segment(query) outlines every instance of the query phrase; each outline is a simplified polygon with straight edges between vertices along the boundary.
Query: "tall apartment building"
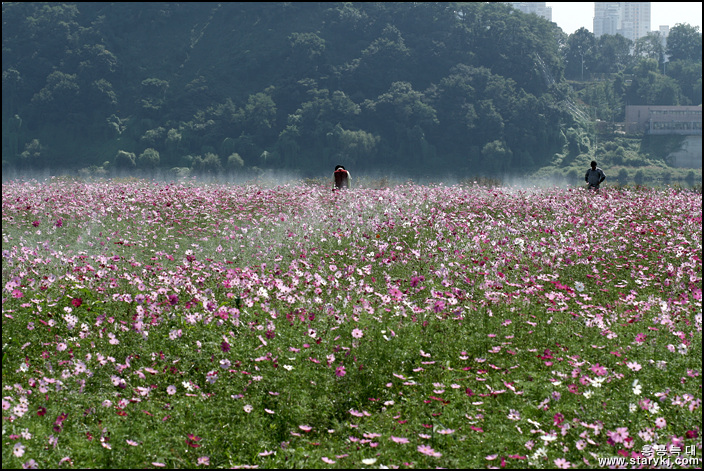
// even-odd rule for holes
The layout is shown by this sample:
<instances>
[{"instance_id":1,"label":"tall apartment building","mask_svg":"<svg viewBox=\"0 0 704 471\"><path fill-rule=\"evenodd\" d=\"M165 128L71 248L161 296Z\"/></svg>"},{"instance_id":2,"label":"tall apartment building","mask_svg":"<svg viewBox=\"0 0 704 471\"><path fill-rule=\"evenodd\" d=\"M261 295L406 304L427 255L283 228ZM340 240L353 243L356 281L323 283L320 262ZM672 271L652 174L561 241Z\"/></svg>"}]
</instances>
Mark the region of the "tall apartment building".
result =
<instances>
[{"instance_id":1,"label":"tall apartment building","mask_svg":"<svg viewBox=\"0 0 704 471\"><path fill-rule=\"evenodd\" d=\"M599 37L603 35L616 35L619 29L621 22L621 2L595 2L595 12L593 22L593 32L596 37Z\"/></svg>"},{"instance_id":2,"label":"tall apartment building","mask_svg":"<svg viewBox=\"0 0 704 471\"><path fill-rule=\"evenodd\" d=\"M593 22L593 32L596 37L606 34L614 35L619 34L633 41L645 36L651 31L651 7L650 2L595 2L595 12Z\"/></svg>"},{"instance_id":3,"label":"tall apartment building","mask_svg":"<svg viewBox=\"0 0 704 471\"><path fill-rule=\"evenodd\" d=\"M524 13L533 13L548 20L548 21L552 21L552 7L547 7L545 2L509 2L514 8Z\"/></svg>"}]
</instances>

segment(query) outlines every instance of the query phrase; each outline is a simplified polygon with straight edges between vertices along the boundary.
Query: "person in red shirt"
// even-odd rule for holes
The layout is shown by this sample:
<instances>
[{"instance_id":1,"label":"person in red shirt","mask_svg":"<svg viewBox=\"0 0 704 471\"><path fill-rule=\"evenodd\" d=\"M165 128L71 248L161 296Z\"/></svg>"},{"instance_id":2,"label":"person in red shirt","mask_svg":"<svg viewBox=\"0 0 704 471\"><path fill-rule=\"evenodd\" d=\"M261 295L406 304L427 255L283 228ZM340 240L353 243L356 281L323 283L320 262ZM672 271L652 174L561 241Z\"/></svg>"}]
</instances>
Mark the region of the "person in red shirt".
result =
<instances>
[{"instance_id":1,"label":"person in red shirt","mask_svg":"<svg viewBox=\"0 0 704 471\"><path fill-rule=\"evenodd\" d=\"M349 189L351 180L350 173L341 165L337 165L333 174L334 178L334 182L333 191L344 189Z\"/></svg>"}]
</instances>

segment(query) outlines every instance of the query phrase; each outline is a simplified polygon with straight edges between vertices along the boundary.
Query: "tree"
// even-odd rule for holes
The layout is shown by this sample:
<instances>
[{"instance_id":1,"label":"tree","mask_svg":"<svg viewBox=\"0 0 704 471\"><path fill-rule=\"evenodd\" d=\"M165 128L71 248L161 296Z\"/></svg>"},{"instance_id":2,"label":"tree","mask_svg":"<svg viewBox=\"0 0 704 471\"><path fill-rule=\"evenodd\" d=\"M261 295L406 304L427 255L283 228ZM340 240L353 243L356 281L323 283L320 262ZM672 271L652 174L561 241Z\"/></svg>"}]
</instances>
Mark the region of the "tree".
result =
<instances>
[{"instance_id":1,"label":"tree","mask_svg":"<svg viewBox=\"0 0 704 471\"><path fill-rule=\"evenodd\" d=\"M686 24L676 24L669 32L667 39L667 46L666 50L670 60L702 61L702 36L698 26L692 26Z\"/></svg>"},{"instance_id":2,"label":"tree","mask_svg":"<svg viewBox=\"0 0 704 471\"><path fill-rule=\"evenodd\" d=\"M486 144L482 149L481 153L485 161L485 168L495 174L500 174L509 171L512 165L512 158L513 154L511 150L507 148L503 142L496 140Z\"/></svg>"},{"instance_id":3,"label":"tree","mask_svg":"<svg viewBox=\"0 0 704 471\"><path fill-rule=\"evenodd\" d=\"M115 157L115 167L119 169L132 169L136 167L136 157L134 153L128 152L123 150L119 150Z\"/></svg>"},{"instance_id":4,"label":"tree","mask_svg":"<svg viewBox=\"0 0 704 471\"><path fill-rule=\"evenodd\" d=\"M160 157L159 152L152 148L148 148L140 154L137 161L137 165L141 168L153 170L159 166Z\"/></svg>"},{"instance_id":5,"label":"tree","mask_svg":"<svg viewBox=\"0 0 704 471\"><path fill-rule=\"evenodd\" d=\"M72 109L76 103L79 94L80 88L77 82L75 74L68 74L58 71L54 71L46 77L46 85L32 97L32 102L38 106L39 112L45 116L65 116L66 110Z\"/></svg>"},{"instance_id":6,"label":"tree","mask_svg":"<svg viewBox=\"0 0 704 471\"><path fill-rule=\"evenodd\" d=\"M564 54L566 64L565 71L565 75L574 79L584 80L584 72L588 73L592 70L595 63L596 53L596 40L594 34L582 27L569 36L567 42Z\"/></svg>"},{"instance_id":7,"label":"tree","mask_svg":"<svg viewBox=\"0 0 704 471\"><path fill-rule=\"evenodd\" d=\"M223 171L222 165L219 158L216 154L212 153L206 153L204 157L199 156L195 156L191 168L195 171L208 175L216 175Z\"/></svg>"},{"instance_id":8,"label":"tree","mask_svg":"<svg viewBox=\"0 0 704 471\"><path fill-rule=\"evenodd\" d=\"M658 65L662 64L664 60L665 49L663 45L662 37L659 31L651 31L645 36L640 38L635 41L634 52L633 54L635 58L647 58L656 60Z\"/></svg>"},{"instance_id":9,"label":"tree","mask_svg":"<svg viewBox=\"0 0 704 471\"><path fill-rule=\"evenodd\" d=\"M244 162L240 155L237 153L233 153L228 157L227 162L227 168L231 170L240 169L244 166Z\"/></svg>"},{"instance_id":10,"label":"tree","mask_svg":"<svg viewBox=\"0 0 704 471\"><path fill-rule=\"evenodd\" d=\"M166 92L169 86L169 82L168 81L155 78L148 78L141 82L142 87L141 104L144 109L158 111L164 103L166 99Z\"/></svg>"},{"instance_id":11,"label":"tree","mask_svg":"<svg viewBox=\"0 0 704 471\"><path fill-rule=\"evenodd\" d=\"M36 169L41 162L41 160L46 149L40 142L38 139L32 139L29 143L25 145L25 149L20 155L22 165L27 169Z\"/></svg>"},{"instance_id":12,"label":"tree","mask_svg":"<svg viewBox=\"0 0 704 471\"><path fill-rule=\"evenodd\" d=\"M629 65L631 61L631 49L633 45L632 41L619 34L615 35L603 35L598 38L595 57L594 71L601 73L614 73L623 72Z\"/></svg>"},{"instance_id":13,"label":"tree","mask_svg":"<svg viewBox=\"0 0 704 471\"><path fill-rule=\"evenodd\" d=\"M679 60L670 61L667 65L667 75L675 80L679 86L685 101L683 104L694 105L701 104L702 92L702 63L700 59L698 62L693 61L677 59Z\"/></svg>"}]
</instances>

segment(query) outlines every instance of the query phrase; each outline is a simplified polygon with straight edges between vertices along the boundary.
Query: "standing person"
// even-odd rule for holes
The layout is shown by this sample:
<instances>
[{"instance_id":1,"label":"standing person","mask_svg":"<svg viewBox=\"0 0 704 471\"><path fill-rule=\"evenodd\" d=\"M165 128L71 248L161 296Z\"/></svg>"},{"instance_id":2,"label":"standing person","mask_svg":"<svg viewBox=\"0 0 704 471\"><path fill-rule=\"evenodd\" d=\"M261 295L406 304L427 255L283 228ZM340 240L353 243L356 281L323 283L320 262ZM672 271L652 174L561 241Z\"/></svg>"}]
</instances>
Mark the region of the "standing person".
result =
<instances>
[{"instance_id":1,"label":"standing person","mask_svg":"<svg viewBox=\"0 0 704 471\"><path fill-rule=\"evenodd\" d=\"M585 180L588 184L588 189L598 191L600 184L604 181L606 177L604 173L601 168L597 167L597 162L593 160L591 162L591 169L588 169L585 175Z\"/></svg>"},{"instance_id":2,"label":"standing person","mask_svg":"<svg viewBox=\"0 0 704 471\"><path fill-rule=\"evenodd\" d=\"M347 189L350 187L350 183L351 179L350 174L342 165L337 165L333 174L334 182L333 191L343 189Z\"/></svg>"}]
</instances>

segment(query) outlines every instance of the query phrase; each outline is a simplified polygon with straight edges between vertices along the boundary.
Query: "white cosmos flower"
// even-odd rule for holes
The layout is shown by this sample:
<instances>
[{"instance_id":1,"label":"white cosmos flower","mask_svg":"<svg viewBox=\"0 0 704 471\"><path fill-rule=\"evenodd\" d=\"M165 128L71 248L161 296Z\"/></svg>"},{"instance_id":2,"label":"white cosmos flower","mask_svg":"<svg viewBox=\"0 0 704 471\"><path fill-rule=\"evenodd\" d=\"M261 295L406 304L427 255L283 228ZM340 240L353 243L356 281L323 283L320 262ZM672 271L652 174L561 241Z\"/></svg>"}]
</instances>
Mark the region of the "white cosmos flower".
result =
<instances>
[{"instance_id":1,"label":"white cosmos flower","mask_svg":"<svg viewBox=\"0 0 704 471\"><path fill-rule=\"evenodd\" d=\"M638 381L638 379L635 379L632 385L633 394L638 395L640 395L642 391L642 388Z\"/></svg>"}]
</instances>

